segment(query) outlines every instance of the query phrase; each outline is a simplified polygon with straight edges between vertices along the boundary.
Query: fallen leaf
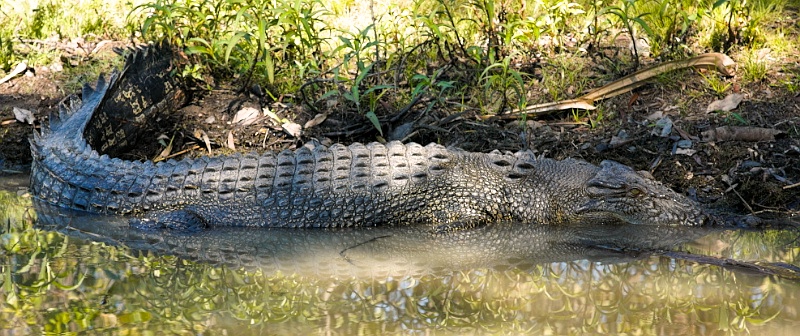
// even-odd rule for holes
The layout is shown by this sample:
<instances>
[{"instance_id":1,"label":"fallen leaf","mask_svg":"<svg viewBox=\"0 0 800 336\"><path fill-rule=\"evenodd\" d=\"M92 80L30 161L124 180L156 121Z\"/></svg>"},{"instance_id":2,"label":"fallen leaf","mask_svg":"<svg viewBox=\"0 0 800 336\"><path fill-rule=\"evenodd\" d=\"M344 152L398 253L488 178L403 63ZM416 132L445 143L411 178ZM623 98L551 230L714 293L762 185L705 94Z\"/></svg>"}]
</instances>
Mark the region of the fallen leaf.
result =
<instances>
[{"instance_id":1,"label":"fallen leaf","mask_svg":"<svg viewBox=\"0 0 800 336\"><path fill-rule=\"evenodd\" d=\"M773 129L754 127L723 126L702 133L703 141L746 141L750 142L767 141L773 141L776 135L783 133L782 131Z\"/></svg>"},{"instance_id":2,"label":"fallen leaf","mask_svg":"<svg viewBox=\"0 0 800 336\"><path fill-rule=\"evenodd\" d=\"M4 83L21 74L26 71L28 67L27 63L24 61L17 64L17 65L10 73L1 79L0 80L0 84Z\"/></svg>"},{"instance_id":3,"label":"fallen leaf","mask_svg":"<svg viewBox=\"0 0 800 336\"><path fill-rule=\"evenodd\" d=\"M316 126L322 123L327 118L327 114L317 114L314 118L306 122L303 128L306 129Z\"/></svg>"},{"instance_id":4,"label":"fallen leaf","mask_svg":"<svg viewBox=\"0 0 800 336\"><path fill-rule=\"evenodd\" d=\"M233 124L249 125L256 121L260 114L260 110L250 107L244 107L235 114L233 120Z\"/></svg>"},{"instance_id":5,"label":"fallen leaf","mask_svg":"<svg viewBox=\"0 0 800 336\"><path fill-rule=\"evenodd\" d=\"M675 152L675 154L681 155L685 155L690 156L694 155L697 151L689 148L677 148Z\"/></svg>"},{"instance_id":6,"label":"fallen leaf","mask_svg":"<svg viewBox=\"0 0 800 336\"><path fill-rule=\"evenodd\" d=\"M279 124L290 122L285 118L280 118L278 115L266 108L264 108L264 115L267 116L274 121Z\"/></svg>"},{"instance_id":7,"label":"fallen leaf","mask_svg":"<svg viewBox=\"0 0 800 336\"><path fill-rule=\"evenodd\" d=\"M298 124L291 122L287 122L281 125L283 130L288 134L294 137L300 137L302 130L301 126Z\"/></svg>"},{"instance_id":8,"label":"fallen leaf","mask_svg":"<svg viewBox=\"0 0 800 336\"><path fill-rule=\"evenodd\" d=\"M208 152L210 156L211 153L211 149L210 140L207 134L204 130L199 129L195 129L194 133L193 134L196 138L200 138L205 144Z\"/></svg>"},{"instance_id":9,"label":"fallen leaf","mask_svg":"<svg viewBox=\"0 0 800 336\"><path fill-rule=\"evenodd\" d=\"M173 146L174 135L173 138L169 138L164 135L162 135L163 136L170 140L170 141L165 148L157 157L152 160L154 162L158 162L163 160L170 156ZM160 135L159 140L162 140Z\"/></svg>"},{"instance_id":10,"label":"fallen leaf","mask_svg":"<svg viewBox=\"0 0 800 336\"><path fill-rule=\"evenodd\" d=\"M24 122L28 124L33 124L34 120L35 122L35 118L33 115L31 111L24 109L16 107L13 107L13 112L17 121L18 120L20 122Z\"/></svg>"},{"instance_id":11,"label":"fallen leaf","mask_svg":"<svg viewBox=\"0 0 800 336\"><path fill-rule=\"evenodd\" d=\"M611 148L616 148L629 143L633 141L633 139L629 139L621 137L615 135L614 137L613 135L608 145Z\"/></svg>"},{"instance_id":12,"label":"fallen leaf","mask_svg":"<svg viewBox=\"0 0 800 336\"><path fill-rule=\"evenodd\" d=\"M233 134L232 133L231 131L228 131L227 138L226 146L231 149L233 150L237 149L235 147Z\"/></svg>"},{"instance_id":13,"label":"fallen leaf","mask_svg":"<svg viewBox=\"0 0 800 336\"><path fill-rule=\"evenodd\" d=\"M646 120L650 121L654 121L659 119L663 117L664 115L663 111L657 111L651 114L646 117Z\"/></svg>"},{"instance_id":14,"label":"fallen leaf","mask_svg":"<svg viewBox=\"0 0 800 336\"><path fill-rule=\"evenodd\" d=\"M730 111L736 108L743 99L744 95L737 93L732 93L727 96L721 100L717 100L711 103L706 110L706 114L714 111Z\"/></svg>"}]
</instances>

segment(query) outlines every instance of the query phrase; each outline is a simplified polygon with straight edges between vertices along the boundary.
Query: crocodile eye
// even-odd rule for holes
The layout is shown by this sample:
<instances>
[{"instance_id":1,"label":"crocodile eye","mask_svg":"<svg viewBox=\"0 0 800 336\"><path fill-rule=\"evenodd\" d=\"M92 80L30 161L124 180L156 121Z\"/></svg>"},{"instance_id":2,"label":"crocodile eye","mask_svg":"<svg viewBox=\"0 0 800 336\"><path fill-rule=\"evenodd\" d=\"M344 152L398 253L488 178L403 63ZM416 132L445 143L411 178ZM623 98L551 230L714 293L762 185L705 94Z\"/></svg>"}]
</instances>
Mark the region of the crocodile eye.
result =
<instances>
[{"instance_id":1,"label":"crocodile eye","mask_svg":"<svg viewBox=\"0 0 800 336\"><path fill-rule=\"evenodd\" d=\"M628 190L628 194L633 197L638 197L642 195L643 193L641 189L633 187Z\"/></svg>"}]
</instances>

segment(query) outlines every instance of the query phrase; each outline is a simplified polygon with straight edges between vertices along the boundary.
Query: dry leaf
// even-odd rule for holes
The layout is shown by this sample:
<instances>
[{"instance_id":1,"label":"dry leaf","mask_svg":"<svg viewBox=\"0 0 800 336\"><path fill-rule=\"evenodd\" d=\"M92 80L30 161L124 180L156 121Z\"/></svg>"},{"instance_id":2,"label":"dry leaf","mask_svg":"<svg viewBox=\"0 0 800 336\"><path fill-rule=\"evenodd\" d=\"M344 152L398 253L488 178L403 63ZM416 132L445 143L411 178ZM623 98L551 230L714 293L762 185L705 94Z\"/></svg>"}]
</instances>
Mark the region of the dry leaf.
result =
<instances>
[{"instance_id":1,"label":"dry leaf","mask_svg":"<svg viewBox=\"0 0 800 336\"><path fill-rule=\"evenodd\" d=\"M153 161L153 162L157 162L163 160L171 154L173 144L171 140L170 142L166 147Z\"/></svg>"},{"instance_id":2,"label":"dry leaf","mask_svg":"<svg viewBox=\"0 0 800 336\"><path fill-rule=\"evenodd\" d=\"M236 124L238 123L242 125L249 125L256 121L260 114L260 110L250 107L244 107L235 114L232 123Z\"/></svg>"},{"instance_id":3,"label":"dry leaf","mask_svg":"<svg viewBox=\"0 0 800 336\"><path fill-rule=\"evenodd\" d=\"M621 146L629 143L633 141L633 139L629 139L621 137L615 135L614 137L613 135L608 145L611 148L617 148Z\"/></svg>"},{"instance_id":4,"label":"dry leaf","mask_svg":"<svg viewBox=\"0 0 800 336\"><path fill-rule=\"evenodd\" d=\"M27 63L24 61L17 64L17 65L10 73L1 79L0 80L0 84L4 83L21 74L26 71L28 67Z\"/></svg>"},{"instance_id":5,"label":"dry leaf","mask_svg":"<svg viewBox=\"0 0 800 336\"><path fill-rule=\"evenodd\" d=\"M755 127L722 126L715 129L703 132L702 135L704 141L746 141L750 142L767 141L773 141L776 135L783 133L783 132L779 130Z\"/></svg>"},{"instance_id":6,"label":"dry leaf","mask_svg":"<svg viewBox=\"0 0 800 336\"><path fill-rule=\"evenodd\" d=\"M35 118L33 115L31 111L24 109L16 107L13 107L13 112L17 121L18 120L20 122L24 122L28 124L33 124L34 120L35 122Z\"/></svg>"},{"instance_id":7,"label":"dry leaf","mask_svg":"<svg viewBox=\"0 0 800 336\"><path fill-rule=\"evenodd\" d=\"M675 152L675 154L681 155L685 155L690 156L694 155L697 151L689 148L677 148Z\"/></svg>"},{"instance_id":8,"label":"dry leaf","mask_svg":"<svg viewBox=\"0 0 800 336\"><path fill-rule=\"evenodd\" d=\"M232 133L231 131L228 131L227 138L226 146L231 149L233 150L237 149L235 147L233 134Z\"/></svg>"},{"instance_id":9,"label":"dry leaf","mask_svg":"<svg viewBox=\"0 0 800 336\"><path fill-rule=\"evenodd\" d=\"M211 154L211 149L210 140L207 134L204 130L199 129L195 129L193 133L194 137L199 138L205 143L207 151L208 151L209 155Z\"/></svg>"},{"instance_id":10,"label":"dry leaf","mask_svg":"<svg viewBox=\"0 0 800 336\"><path fill-rule=\"evenodd\" d=\"M730 111L736 108L743 99L743 95L738 93L732 93L727 96L721 100L717 100L711 103L706 110L706 114L714 111Z\"/></svg>"},{"instance_id":11,"label":"dry leaf","mask_svg":"<svg viewBox=\"0 0 800 336\"><path fill-rule=\"evenodd\" d=\"M288 122L281 125L283 130L288 134L294 137L300 137L302 130L301 126L298 124L292 122Z\"/></svg>"},{"instance_id":12,"label":"dry leaf","mask_svg":"<svg viewBox=\"0 0 800 336\"><path fill-rule=\"evenodd\" d=\"M306 122L303 128L306 129L316 126L322 123L327 118L327 114L317 114L314 118Z\"/></svg>"},{"instance_id":13,"label":"dry leaf","mask_svg":"<svg viewBox=\"0 0 800 336\"><path fill-rule=\"evenodd\" d=\"M647 118L644 118L649 121L654 121L659 119L663 117L664 115L663 111L657 111L645 117Z\"/></svg>"}]
</instances>

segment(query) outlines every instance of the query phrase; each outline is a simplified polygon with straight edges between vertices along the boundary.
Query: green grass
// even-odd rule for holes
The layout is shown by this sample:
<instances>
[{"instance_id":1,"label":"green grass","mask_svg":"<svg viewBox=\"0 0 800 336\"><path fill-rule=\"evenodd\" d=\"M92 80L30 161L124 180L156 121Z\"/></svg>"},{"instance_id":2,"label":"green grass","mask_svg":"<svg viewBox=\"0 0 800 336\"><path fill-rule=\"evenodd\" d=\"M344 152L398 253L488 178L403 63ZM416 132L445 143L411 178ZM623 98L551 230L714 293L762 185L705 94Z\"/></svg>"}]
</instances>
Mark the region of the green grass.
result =
<instances>
[{"instance_id":1,"label":"green grass","mask_svg":"<svg viewBox=\"0 0 800 336\"><path fill-rule=\"evenodd\" d=\"M457 99L490 113L526 106L529 101L550 101L572 97L586 89L635 70L642 63L681 58L711 51L739 53L740 77L746 83L764 80L774 64L758 58L757 51L767 47L774 59L797 55L797 27L786 23L786 1L747 1L733 0L710 2L679 0L655 1L518 0L502 2L479 0L407 0L400 2L377 0L372 2L304 0L271 2L250 0L112 1L89 0L71 4L49 0L25 2L2 0L0 4L0 69L6 71L25 58L35 67L60 59L59 48L29 48L38 41L68 41L77 37L92 41L107 39L143 42L167 38L185 49L192 61L180 72L203 87L203 80L228 81L243 87L259 83L271 96L294 95L303 87L305 102L323 108L329 98L341 100L339 105L363 114L376 122L382 106L399 106L420 93L435 96L438 101ZM66 72L75 83L85 80L109 66L106 62L88 62ZM615 47L615 38L625 36L649 42L650 56L640 55L641 50ZM414 84L419 75L432 79L436 72L448 77L446 88L429 80L425 90ZM721 95L732 82L709 77L705 80L716 95ZM537 62L540 73L523 66Z\"/></svg>"}]
</instances>

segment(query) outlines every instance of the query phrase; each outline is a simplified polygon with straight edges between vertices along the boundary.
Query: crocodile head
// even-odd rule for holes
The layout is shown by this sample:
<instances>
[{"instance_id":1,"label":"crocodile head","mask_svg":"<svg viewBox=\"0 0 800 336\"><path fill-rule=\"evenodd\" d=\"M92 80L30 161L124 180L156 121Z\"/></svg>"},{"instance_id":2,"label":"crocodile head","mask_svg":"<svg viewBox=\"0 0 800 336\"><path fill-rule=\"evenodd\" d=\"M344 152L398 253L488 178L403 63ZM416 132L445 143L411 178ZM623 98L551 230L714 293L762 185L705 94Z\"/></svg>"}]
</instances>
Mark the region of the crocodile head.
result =
<instances>
[{"instance_id":1,"label":"crocodile head","mask_svg":"<svg viewBox=\"0 0 800 336\"><path fill-rule=\"evenodd\" d=\"M576 203L576 207L571 211L578 220L586 222L591 221L605 223L621 222L631 224L700 226L711 222L711 218L697 203L654 180L649 174L635 171L629 167L613 161L605 160L601 164L597 173L588 180L583 187L584 199Z\"/></svg>"}]
</instances>

